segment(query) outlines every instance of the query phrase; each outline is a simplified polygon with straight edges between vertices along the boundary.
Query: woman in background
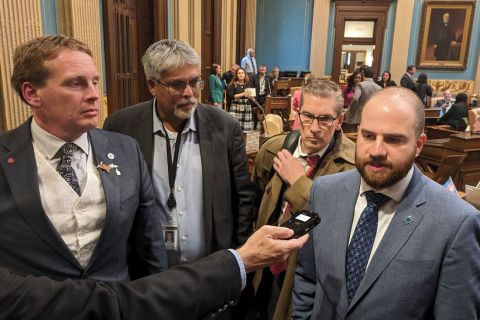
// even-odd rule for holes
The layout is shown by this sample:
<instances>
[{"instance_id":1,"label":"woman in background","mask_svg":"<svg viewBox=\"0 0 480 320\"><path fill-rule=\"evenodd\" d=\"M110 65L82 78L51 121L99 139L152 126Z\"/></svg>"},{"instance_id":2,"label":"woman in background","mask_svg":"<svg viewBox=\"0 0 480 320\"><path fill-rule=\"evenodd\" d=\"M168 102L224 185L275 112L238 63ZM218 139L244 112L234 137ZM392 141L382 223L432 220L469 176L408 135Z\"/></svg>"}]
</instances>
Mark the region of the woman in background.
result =
<instances>
[{"instance_id":1,"label":"woman in background","mask_svg":"<svg viewBox=\"0 0 480 320\"><path fill-rule=\"evenodd\" d=\"M429 97L432 97L433 92L432 88L427 82L428 79L426 74L425 73L421 73L418 78L416 83L415 84L415 91L425 106L427 106Z\"/></svg>"},{"instance_id":2,"label":"woman in background","mask_svg":"<svg viewBox=\"0 0 480 320\"><path fill-rule=\"evenodd\" d=\"M291 100L291 112L295 117L294 124L293 122L292 130L298 130L300 127L300 123L298 115L298 113L300 110L300 101L301 97L302 89L299 89L295 91ZM306 84L308 83L316 77L311 73L309 73L305 75L304 79L304 83L302 87Z\"/></svg>"},{"instance_id":3,"label":"woman in background","mask_svg":"<svg viewBox=\"0 0 480 320\"><path fill-rule=\"evenodd\" d=\"M344 99L344 110L348 108L350 105L355 91L356 85L356 84L361 82L362 80L363 82L363 75L360 69L356 69L347 79L347 83L342 89L342 95Z\"/></svg>"},{"instance_id":4,"label":"woman in background","mask_svg":"<svg viewBox=\"0 0 480 320\"><path fill-rule=\"evenodd\" d=\"M384 71L382 75L382 79L380 81L376 81L377 84L383 88L389 87L392 86L397 86L397 84L391 78L391 73L388 71Z\"/></svg>"},{"instance_id":5,"label":"woman in background","mask_svg":"<svg viewBox=\"0 0 480 320\"><path fill-rule=\"evenodd\" d=\"M220 77L221 75L221 66L215 63L211 65L211 66L209 78L209 84L210 100L214 106L216 106L222 108L222 106L224 99L224 95L223 88Z\"/></svg>"},{"instance_id":6,"label":"woman in background","mask_svg":"<svg viewBox=\"0 0 480 320\"><path fill-rule=\"evenodd\" d=\"M251 87L250 81L245 69L239 68L236 72L234 78L227 88L227 98L230 102L230 109L229 113L238 120L243 131L248 131L253 130L254 124L252 114L252 105L251 101L255 98L255 94L250 92L250 90L245 90Z\"/></svg>"}]
</instances>

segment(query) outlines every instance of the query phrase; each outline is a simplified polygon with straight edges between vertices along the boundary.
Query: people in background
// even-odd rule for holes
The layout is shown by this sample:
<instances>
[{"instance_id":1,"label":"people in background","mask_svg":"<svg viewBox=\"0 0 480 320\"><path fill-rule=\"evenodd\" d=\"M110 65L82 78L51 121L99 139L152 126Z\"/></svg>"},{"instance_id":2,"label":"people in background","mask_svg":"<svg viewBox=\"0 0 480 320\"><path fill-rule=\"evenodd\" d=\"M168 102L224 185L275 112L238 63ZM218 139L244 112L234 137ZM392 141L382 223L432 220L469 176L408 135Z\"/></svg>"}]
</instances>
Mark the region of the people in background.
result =
<instances>
[{"instance_id":1,"label":"people in background","mask_svg":"<svg viewBox=\"0 0 480 320\"><path fill-rule=\"evenodd\" d=\"M232 68L224 73L223 74L221 78L222 80L222 84L225 90L233 79L237 69L240 67L238 64L234 64L230 67Z\"/></svg>"},{"instance_id":2,"label":"people in background","mask_svg":"<svg viewBox=\"0 0 480 320\"><path fill-rule=\"evenodd\" d=\"M296 212L305 208L309 197L312 180L320 176L348 170L354 167L354 143L342 133L341 126L343 119L343 100L338 85L330 81L313 78L303 86L299 115L300 125L299 131L293 131L287 135L278 135L271 138L263 144L256 157L254 170L252 177L256 192L256 202L259 209L256 226L271 225L279 225L286 221ZM293 285L293 279L297 256L295 252L289 258L286 264L278 264L257 272L254 281L256 292L253 319L290 319L291 311L291 296Z\"/></svg>"},{"instance_id":3,"label":"people in background","mask_svg":"<svg viewBox=\"0 0 480 320\"><path fill-rule=\"evenodd\" d=\"M294 116L294 122L292 128L292 130L298 130L300 127L300 123L298 115L298 113L300 110L302 88L296 90L292 97L291 102L291 112ZM312 73L306 73L304 77L304 83L302 87L304 86L315 78L314 74Z\"/></svg>"},{"instance_id":4,"label":"people in background","mask_svg":"<svg viewBox=\"0 0 480 320\"><path fill-rule=\"evenodd\" d=\"M373 93L381 89L381 87L376 84L373 79L375 74L373 67L365 67L363 71L364 80L356 84L355 92L352 98L352 101L345 115L345 121L351 124L358 124L360 121L360 116L364 106L366 102Z\"/></svg>"},{"instance_id":5,"label":"people in background","mask_svg":"<svg viewBox=\"0 0 480 320\"><path fill-rule=\"evenodd\" d=\"M255 94L250 90L251 86L249 77L244 68L239 68L233 80L227 88L227 98L230 102L230 114L237 119L240 124L241 129L245 132L248 131L253 130L254 124L252 113L252 100L255 99Z\"/></svg>"},{"instance_id":6,"label":"people in background","mask_svg":"<svg viewBox=\"0 0 480 320\"><path fill-rule=\"evenodd\" d=\"M176 236L167 251L169 266L189 263L221 249L236 247L245 242L252 229L252 188L249 178L245 148L242 131L237 121L221 109L204 105L198 102L203 83L200 77L200 59L192 47L183 41L170 39L165 39L154 43L146 50L142 60L148 86L152 99L114 113L107 118L104 125L105 129L126 134L136 138L144 155L149 170L152 176L155 193L155 209L162 222L161 226L156 226L164 232L174 231Z\"/></svg>"},{"instance_id":7,"label":"people in background","mask_svg":"<svg viewBox=\"0 0 480 320\"><path fill-rule=\"evenodd\" d=\"M262 107L265 105L266 97L271 95L272 87L272 80L271 76L267 74L267 67L264 65L260 65L258 70L258 74L254 75L251 80L252 87L254 87L256 94L256 100ZM255 109L252 116L254 121L254 130L256 130L258 121L257 113Z\"/></svg>"},{"instance_id":8,"label":"people in background","mask_svg":"<svg viewBox=\"0 0 480 320\"><path fill-rule=\"evenodd\" d=\"M401 79L400 85L413 91L415 91L415 82L413 78L416 72L416 68L414 65L411 65L407 66L407 69Z\"/></svg>"},{"instance_id":9,"label":"people in background","mask_svg":"<svg viewBox=\"0 0 480 320\"><path fill-rule=\"evenodd\" d=\"M258 69L257 68L257 63L255 57L255 50L252 48L248 48L247 51L246 56L242 58L241 62L241 66L247 73L250 77L251 77L256 74L257 74Z\"/></svg>"},{"instance_id":10,"label":"people in background","mask_svg":"<svg viewBox=\"0 0 480 320\"><path fill-rule=\"evenodd\" d=\"M468 97L466 93L458 93L455 98L455 102L449 109L438 121L439 124L447 124L453 129L461 131L465 130L467 126L463 118L468 118Z\"/></svg>"},{"instance_id":11,"label":"people in background","mask_svg":"<svg viewBox=\"0 0 480 320\"><path fill-rule=\"evenodd\" d=\"M220 77L221 73L221 66L215 63L211 65L209 80L209 88L210 96L209 101L215 106L221 108L224 100L224 92Z\"/></svg>"},{"instance_id":12,"label":"people in background","mask_svg":"<svg viewBox=\"0 0 480 320\"><path fill-rule=\"evenodd\" d=\"M426 141L424 132L424 106L413 92L402 88L391 87L376 92L364 107L358 132L355 160L357 169L338 174L322 176L315 180L311 189L309 207L320 215L322 222L313 230L307 243L299 254L293 297L293 319L367 319L371 320L396 319L478 319L480 315L480 264L480 212L455 194L423 175L414 164Z\"/></svg>"},{"instance_id":13,"label":"people in background","mask_svg":"<svg viewBox=\"0 0 480 320\"><path fill-rule=\"evenodd\" d=\"M294 234L291 229L268 226L264 226L255 232L242 247L236 250L222 250L191 264L179 266L158 274L127 283L118 281L98 282L87 280L74 280L68 279L63 282L55 281L45 277L22 277L0 267L0 319L108 319L112 320L129 319L137 319L150 320L162 318L175 320L213 318L218 319L223 311L227 310L238 298L245 285L245 277L247 273L284 260L290 251L299 249L305 242L308 236L286 240Z\"/></svg>"},{"instance_id":14,"label":"people in background","mask_svg":"<svg viewBox=\"0 0 480 320\"><path fill-rule=\"evenodd\" d=\"M33 116L17 128L0 136L0 151L4 160L0 168L0 266L24 275L45 275L59 279L129 280L166 270L167 264L160 219L153 206L154 195L147 169L137 143L129 137L96 129L100 108L98 84L101 78L94 63L92 53L86 44L65 36L53 35L36 38L15 48L11 84L24 102L30 106Z\"/></svg>"},{"instance_id":15,"label":"people in background","mask_svg":"<svg viewBox=\"0 0 480 320\"><path fill-rule=\"evenodd\" d=\"M427 80L428 80L427 76L425 73L421 73L418 78L416 83L415 84L415 91L417 95L420 99L426 108L428 104L429 99L432 97L433 91L432 87L428 84Z\"/></svg>"},{"instance_id":16,"label":"people in background","mask_svg":"<svg viewBox=\"0 0 480 320\"><path fill-rule=\"evenodd\" d=\"M454 100L450 91L451 90L445 90L443 93L443 99L439 99L435 104L434 107L437 108L441 108L440 113L440 117L442 117L450 108L453 104Z\"/></svg>"},{"instance_id":17,"label":"people in background","mask_svg":"<svg viewBox=\"0 0 480 320\"><path fill-rule=\"evenodd\" d=\"M382 76L381 80L376 82L380 87L384 88L392 86L397 86L397 84L391 78L391 73L388 71L384 71L382 75Z\"/></svg>"},{"instance_id":18,"label":"people in background","mask_svg":"<svg viewBox=\"0 0 480 320\"><path fill-rule=\"evenodd\" d=\"M348 109L350 105L355 91L356 85L362 81L363 81L363 74L360 69L356 69L347 79L347 83L342 89L342 95L344 99L344 109Z\"/></svg>"},{"instance_id":19,"label":"people in background","mask_svg":"<svg viewBox=\"0 0 480 320\"><path fill-rule=\"evenodd\" d=\"M280 80L280 72L279 68L275 66L275 67L272 68L272 75L271 73L272 79L272 83L274 83L279 80Z\"/></svg>"}]
</instances>

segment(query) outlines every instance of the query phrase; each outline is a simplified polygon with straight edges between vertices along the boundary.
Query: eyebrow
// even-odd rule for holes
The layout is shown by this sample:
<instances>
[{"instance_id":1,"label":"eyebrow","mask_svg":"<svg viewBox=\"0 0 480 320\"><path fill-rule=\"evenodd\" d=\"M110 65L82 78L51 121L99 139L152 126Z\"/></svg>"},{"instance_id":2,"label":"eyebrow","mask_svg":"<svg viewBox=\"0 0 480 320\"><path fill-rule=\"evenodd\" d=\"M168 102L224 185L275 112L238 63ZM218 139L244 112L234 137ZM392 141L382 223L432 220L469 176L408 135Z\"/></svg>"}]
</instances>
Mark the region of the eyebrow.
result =
<instances>
[{"instance_id":1,"label":"eyebrow","mask_svg":"<svg viewBox=\"0 0 480 320\"><path fill-rule=\"evenodd\" d=\"M405 134L397 133L386 133L381 135L391 138L398 138L405 139L407 136ZM361 133L364 134L364 133L369 134L377 135L379 134L375 132L370 130L364 129L360 129Z\"/></svg>"}]
</instances>

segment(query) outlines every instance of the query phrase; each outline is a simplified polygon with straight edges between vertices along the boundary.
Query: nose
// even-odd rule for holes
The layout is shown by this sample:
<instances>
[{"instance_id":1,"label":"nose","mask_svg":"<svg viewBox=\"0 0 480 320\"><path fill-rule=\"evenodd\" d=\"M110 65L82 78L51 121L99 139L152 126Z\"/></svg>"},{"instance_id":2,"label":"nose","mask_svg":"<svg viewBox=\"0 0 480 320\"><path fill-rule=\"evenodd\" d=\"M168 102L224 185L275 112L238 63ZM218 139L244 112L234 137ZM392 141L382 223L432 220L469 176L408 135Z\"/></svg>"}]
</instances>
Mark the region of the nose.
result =
<instances>
[{"instance_id":1,"label":"nose","mask_svg":"<svg viewBox=\"0 0 480 320\"><path fill-rule=\"evenodd\" d=\"M86 91L87 99L92 100L98 100L99 98L99 89L98 84L94 83L90 83L87 88L87 93Z\"/></svg>"},{"instance_id":2,"label":"nose","mask_svg":"<svg viewBox=\"0 0 480 320\"><path fill-rule=\"evenodd\" d=\"M310 126L310 130L312 133L316 133L322 131L322 130L318 122L318 119L314 119Z\"/></svg>"},{"instance_id":3,"label":"nose","mask_svg":"<svg viewBox=\"0 0 480 320\"><path fill-rule=\"evenodd\" d=\"M377 138L372 144L369 150L371 156L374 157L385 157L387 152L386 151L386 150L383 139L379 138Z\"/></svg>"},{"instance_id":4,"label":"nose","mask_svg":"<svg viewBox=\"0 0 480 320\"><path fill-rule=\"evenodd\" d=\"M190 97L193 96L193 88L189 85L191 84L186 84L186 86L182 94L182 96Z\"/></svg>"}]
</instances>

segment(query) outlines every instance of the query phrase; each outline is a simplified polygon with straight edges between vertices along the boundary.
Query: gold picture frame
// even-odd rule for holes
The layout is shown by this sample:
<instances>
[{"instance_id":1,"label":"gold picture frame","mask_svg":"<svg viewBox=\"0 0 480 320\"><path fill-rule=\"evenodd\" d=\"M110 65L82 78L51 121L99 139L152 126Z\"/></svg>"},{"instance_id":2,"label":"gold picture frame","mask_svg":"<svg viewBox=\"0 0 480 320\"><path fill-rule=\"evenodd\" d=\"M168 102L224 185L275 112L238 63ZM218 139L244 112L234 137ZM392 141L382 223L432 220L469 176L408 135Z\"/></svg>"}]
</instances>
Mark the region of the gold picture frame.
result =
<instances>
[{"instance_id":1,"label":"gold picture frame","mask_svg":"<svg viewBox=\"0 0 480 320\"><path fill-rule=\"evenodd\" d=\"M449 1L427 0L424 4L422 15L422 21L417 61L417 68L424 69L436 69L465 70L467 61L475 8L475 1Z\"/></svg>"}]
</instances>

